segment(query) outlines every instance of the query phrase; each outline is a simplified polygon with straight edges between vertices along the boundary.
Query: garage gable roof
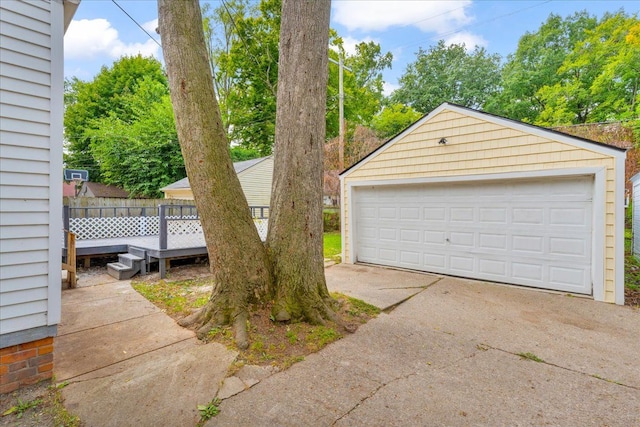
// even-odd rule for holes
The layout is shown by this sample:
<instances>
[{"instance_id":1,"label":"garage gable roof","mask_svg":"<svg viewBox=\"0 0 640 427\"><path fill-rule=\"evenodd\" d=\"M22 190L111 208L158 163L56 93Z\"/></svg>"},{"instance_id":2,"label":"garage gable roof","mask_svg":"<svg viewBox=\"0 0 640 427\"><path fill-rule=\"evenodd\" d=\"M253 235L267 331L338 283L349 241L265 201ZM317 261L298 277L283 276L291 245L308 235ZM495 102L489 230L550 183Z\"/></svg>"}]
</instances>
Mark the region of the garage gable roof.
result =
<instances>
[{"instance_id":1,"label":"garage gable roof","mask_svg":"<svg viewBox=\"0 0 640 427\"><path fill-rule=\"evenodd\" d=\"M340 173L341 177L349 174L365 164L370 160L436 116L445 110L453 111L457 113L503 126L541 137L576 146L585 149L611 156L624 158L627 149L587 139L569 135L561 132L488 113L455 104L445 102L431 112L415 122L404 130L387 141L354 164Z\"/></svg>"}]
</instances>

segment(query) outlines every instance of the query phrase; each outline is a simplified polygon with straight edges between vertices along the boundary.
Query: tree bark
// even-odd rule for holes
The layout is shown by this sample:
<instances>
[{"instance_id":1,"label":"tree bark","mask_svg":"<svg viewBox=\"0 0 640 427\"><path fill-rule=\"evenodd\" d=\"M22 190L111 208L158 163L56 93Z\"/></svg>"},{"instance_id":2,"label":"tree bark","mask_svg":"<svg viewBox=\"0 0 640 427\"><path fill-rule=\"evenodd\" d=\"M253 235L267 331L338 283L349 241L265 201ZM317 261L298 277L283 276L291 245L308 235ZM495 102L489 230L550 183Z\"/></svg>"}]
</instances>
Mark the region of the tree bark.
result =
<instances>
[{"instance_id":1,"label":"tree bark","mask_svg":"<svg viewBox=\"0 0 640 427\"><path fill-rule=\"evenodd\" d=\"M200 7L197 0L158 0L159 25L177 131L187 173L201 220L215 284L209 302L203 309L181 321L182 325L197 325L199 336L206 335L211 328L218 325L233 324L237 345L244 349L248 344L246 325L250 303L259 301L271 292L271 277L268 257L250 214L248 205L233 166L214 90L204 37Z\"/></svg>"},{"instance_id":2,"label":"tree bark","mask_svg":"<svg viewBox=\"0 0 640 427\"><path fill-rule=\"evenodd\" d=\"M325 136L325 117L328 70L328 45L330 0L305 1L297 0L283 0L282 6L277 97L276 130L274 149L274 173L267 247L271 260L276 287L273 314L277 320L304 320L314 323L323 323L324 319L334 318L324 274L322 209L323 147Z\"/></svg>"}]
</instances>

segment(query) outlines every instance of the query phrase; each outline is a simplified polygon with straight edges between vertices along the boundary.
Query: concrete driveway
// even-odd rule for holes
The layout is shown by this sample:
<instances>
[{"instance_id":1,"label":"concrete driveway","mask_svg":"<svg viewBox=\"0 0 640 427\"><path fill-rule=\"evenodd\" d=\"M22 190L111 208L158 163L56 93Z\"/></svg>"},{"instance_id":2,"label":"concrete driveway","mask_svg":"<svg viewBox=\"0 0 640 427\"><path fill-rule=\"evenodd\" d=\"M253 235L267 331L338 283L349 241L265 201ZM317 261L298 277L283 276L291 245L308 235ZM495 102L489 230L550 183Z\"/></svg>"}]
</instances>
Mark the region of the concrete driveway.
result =
<instances>
[{"instance_id":1,"label":"concrete driveway","mask_svg":"<svg viewBox=\"0 0 640 427\"><path fill-rule=\"evenodd\" d=\"M207 426L330 426L490 425L495 426L640 426L640 312L635 309L594 302L588 299L466 280L370 267L341 264L326 269L329 288L362 298L388 310L354 333L283 372L270 376L251 388L222 402L220 414L208 422Z\"/></svg>"}]
</instances>

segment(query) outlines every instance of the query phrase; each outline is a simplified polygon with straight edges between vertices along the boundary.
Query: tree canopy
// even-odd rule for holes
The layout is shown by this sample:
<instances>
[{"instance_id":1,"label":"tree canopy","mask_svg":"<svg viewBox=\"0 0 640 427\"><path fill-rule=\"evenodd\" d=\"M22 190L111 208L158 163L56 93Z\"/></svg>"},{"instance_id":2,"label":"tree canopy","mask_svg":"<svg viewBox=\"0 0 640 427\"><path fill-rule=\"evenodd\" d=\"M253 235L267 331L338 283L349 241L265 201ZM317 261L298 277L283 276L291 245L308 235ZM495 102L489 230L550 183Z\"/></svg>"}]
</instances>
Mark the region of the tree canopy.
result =
<instances>
[{"instance_id":1,"label":"tree canopy","mask_svg":"<svg viewBox=\"0 0 640 427\"><path fill-rule=\"evenodd\" d=\"M237 0L223 3L216 8L204 8L205 35L209 40L210 63L214 71L214 81L221 109L222 117L230 141L257 150L263 155L270 154L274 140L278 65L281 0L263 0L255 7L250 6L245 0ZM368 125L373 116L379 111L383 99L382 88L383 84L382 70L391 66L392 54L382 52L379 44L372 42L363 42L357 45L354 54L346 54L342 40L333 30L330 43L332 47L326 54L337 61L339 52L343 54L344 64L353 71L344 73L345 109L345 119L348 123ZM330 139L338 134L338 66L332 63L329 68L329 77L327 103L327 135Z\"/></svg>"},{"instance_id":2,"label":"tree canopy","mask_svg":"<svg viewBox=\"0 0 640 427\"><path fill-rule=\"evenodd\" d=\"M65 112L64 117L65 137L68 143L68 154L64 156L67 167L89 170L90 178L94 181L102 182L102 171L91 151L91 141L85 131L95 127L91 124L104 117L115 116L126 122L130 122L134 116L130 99L131 94L135 94L139 87L141 81L145 79L158 82L164 86L166 92L167 82L160 63L156 59L139 56L124 56L109 67L103 66L92 82L87 82L74 78L65 82Z\"/></svg>"},{"instance_id":3,"label":"tree canopy","mask_svg":"<svg viewBox=\"0 0 640 427\"><path fill-rule=\"evenodd\" d=\"M470 108L482 109L486 101L497 93L500 85L500 56L496 54L490 54L483 48L476 46L473 51L467 51L465 46L456 44L446 45L441 39L436 45L425 50L420 48L413 63L409 64L405 72L400 78L400 88L393 92L391 98L392 102L408 105L422 113L427 113L434 109L443 102L453 102Z\"/></svg>"}]
</instances>

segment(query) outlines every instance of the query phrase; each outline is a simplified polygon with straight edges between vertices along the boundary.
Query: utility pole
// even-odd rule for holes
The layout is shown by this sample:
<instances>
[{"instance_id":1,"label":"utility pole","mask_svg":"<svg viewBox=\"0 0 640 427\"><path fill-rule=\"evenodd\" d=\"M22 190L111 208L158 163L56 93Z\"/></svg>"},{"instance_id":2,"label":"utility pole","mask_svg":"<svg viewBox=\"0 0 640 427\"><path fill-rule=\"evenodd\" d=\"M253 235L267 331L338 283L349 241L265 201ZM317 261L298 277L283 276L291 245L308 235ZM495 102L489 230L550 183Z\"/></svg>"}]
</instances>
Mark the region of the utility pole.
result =
<instances>
[{"instance_id":1,"label":"utility pole","mask_svg":"<svg viewBox=\"0 0 640 427\"><path fill-rule=\"evenodd\" d=\"M345 139L344 106L344 98L343 75L343 69L346 69L351 72L353 71L348 67L344 66L342 52L338 50L339 61L337 62L329 57L329 61L338 65L339 67L339 169L340 171L344 170L344 145Z\"/></svg>"}]
</instances>

